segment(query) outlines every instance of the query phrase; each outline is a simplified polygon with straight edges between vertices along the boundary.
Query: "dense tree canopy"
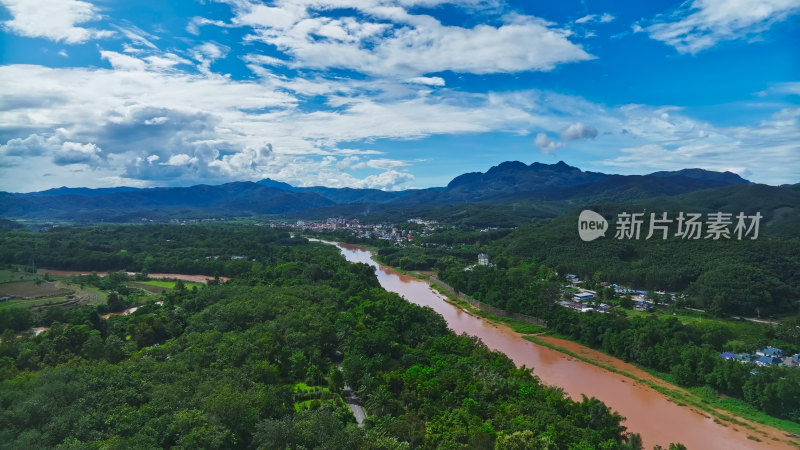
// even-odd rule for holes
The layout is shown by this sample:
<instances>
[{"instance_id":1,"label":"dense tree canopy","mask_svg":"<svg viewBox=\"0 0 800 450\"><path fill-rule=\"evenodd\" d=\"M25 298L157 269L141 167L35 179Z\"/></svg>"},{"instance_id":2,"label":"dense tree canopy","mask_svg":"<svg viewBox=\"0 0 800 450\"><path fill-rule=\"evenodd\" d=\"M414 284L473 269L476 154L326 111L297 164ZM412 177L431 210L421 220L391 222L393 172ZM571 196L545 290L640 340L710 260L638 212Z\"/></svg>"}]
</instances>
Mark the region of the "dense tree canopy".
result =
<instances>
[{"instance_id":1,"label":"dense tree canopy","mask_svg":"<svg viewBox=\"0 0 800 450\"><path fill-rule=\"evenodd\" d=\"M505 356L468 337L453 335L439 315L380 289L370 266L345 263L334 249L321 244L279 245L273 237L265 246L237 243L235 249L260 259L229 282L196 289L175 289L164 296L162 305L148 302L131 315L99 319L96 307L71 308L38 337L28 331L15 338L14 330L42 317L6 316L0 355L0 448L35 448L59 446L67 448L438 448L636 448L637 439L628 439L620 417L596 399L569 400L559 389L542 386L527 368L518 368ZM369 415L364 427L357 427L341 393L345 385L353 387ZM189 246L191 241L165 226L163 236ZM120 238L141 230L111 229ZM124 244L134 256L142 250L131 241ZM91 234L92 230L78 230L76 235ZM193 235L200 240L205 230Z\"/></svg>"}]
</instances>

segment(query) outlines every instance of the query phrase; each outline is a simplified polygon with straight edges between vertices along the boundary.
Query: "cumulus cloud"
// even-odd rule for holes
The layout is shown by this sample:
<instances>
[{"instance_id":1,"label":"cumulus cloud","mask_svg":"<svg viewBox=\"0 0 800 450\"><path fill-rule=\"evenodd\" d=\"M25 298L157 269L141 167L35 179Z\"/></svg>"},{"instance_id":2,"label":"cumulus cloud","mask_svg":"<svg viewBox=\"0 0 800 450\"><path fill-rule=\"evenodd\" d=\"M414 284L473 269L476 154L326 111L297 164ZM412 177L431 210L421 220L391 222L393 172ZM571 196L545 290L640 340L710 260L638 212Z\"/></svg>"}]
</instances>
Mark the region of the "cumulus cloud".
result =
<instances>
[{"instance_id":1,"label":"cumulus cloud","mask_svg":"<svg viewBox=\"0 0 800 450\"><path fill-rule=\"evenodd\" d=\"M597 129L581 122L578 122L571 125L561 132L560 136L563 141L568 141L580 139L594 139L598 133Z\"/></svg>"},{"instance_id":2,"label":"cumulus cloud","mask_svg":"<svg viewBox=\"0 0 800 450\"><path fill-rule=\"evenodd\" d=\"M22 157L39 156L47 152L47 150L53 146L53 143L48 141L47 139L37 134L33 134L23 138L15 138L10 140L4 145L0 145L0 151L6 156L15 156Z\"/></svg>"},{"instance_id":3,"label":"cumulus cloud","mask_svg":"<svg viewBox=\"0 0 800 450\"><path fill-rule=\"evenodd\" d=\"M35 2L28 0L0 0L0 4L7 8L14 18L3 23L5 28L21 36L45 38L50 40L72 44L79 44L89 40L108 37L114 34L112 31L81 27L76 25L98 21L102 17L95 6L90 3L78 0L40 0Z\"/></svg>"},{"instance_id":4,"label":"cumulus cloud","mask_svg":"<svg viewBox=\"0 0 800 450\"><path fill-rule=\"evenodd\" d=\"M369 176L357 182L355 187L375 189L387 189L400 184L414 180L414 176L410 174L393 170L389 170L378 174Z\"/></svg>"},{"instance_id":5,"label":"cumulus cloud","mask_svg":"<svg viewBox=\"0 0 800 450\"><path fill-rule=\"evenodd\" d=\"M637 28L648 33L652 39L658 40L674 47L680 53L694 54L712 47L719 42L746 38L760 33L770 28L773 24L784 20L800 11L800 0L755 0L749 1L727 0L695 0L684 4L672 13L656 17L649 26Z\"/></svg>"},{"instance_id":6,"label":"cumulus cloud","mask_svg":"<svg viewBox=\"0 0 800 450\"><path fill-rule=\"evenodd\" d=\"M556 150L564 145L563 143L556 141L551 138L544 132L540 132L535 136L534 142L540 149L543 154L551 155L556 153Z\"/></svg>"},{"instance_id":7,"label":"cumulus cloud","mask_svg":"<svg viewBox=\"0 0 800 450\"><path fill-rule=\"evenodd\" d=\"M269 176L298 184L313 181L317 184L348 186L378 186L384 182L410 180L408 174L399 169L410 163L388 158L349 161L350 167L363 162L356 170L378 171L358 178L341 172L342 164L331 163L325 177L309 177L309 171L320 170L320 156L350 157L379 154L374 150L338 148L339 143L385 138L410 139L445 133L469 133L524 128L540 120L527 111L532 100L525 100L518 94L472 94L447 91L439 95L404 89L405 82L327 81L329 91L347 97L335 111L306 111L295 108L296 100L288 88L307 91L301 80L238 81L216 76L190 75L147 65L142 68L136 63L136 70L76 69L52 69L39 66L0 66L0 82L13 92L31 92L29 99L0 98L9 108L0 110L0 121L9 129L52 129L63 126L69 133L58 141L93 143L101 150L107 164L121 171L115 175L132 180L149 180L158 184L225 181L236 179L260 179ZM28 132L3 143L7 157L27 138L28 152L50 134L42 132L31 138ZM269 159L256 151L267 140L275 146ZM55 147L39 153L53 155ZM385 90L386 95L363 95ZM381 185L380 189L391 189L395 186Z\"/></svg>"},{"instance_id":8,"label":"cumulus cloud","mask_svg":"<svg viewBox=\"0 0 800 450\"><path fill-rule=\"evenodd\" d=\"M7 157L29 158L42 157L49 157L53 163L60 166L78 164L86 164L92 166L98 166L104 162L105 156L100 148L93 142L84 143L72 141L69 132L64 129L59 129L50 135L32 134L24 138L17 138L9 140L6 144L0 146L0 155Z\"/></svg>"},{"instance_id":9,"label":"cumulus cloud","mask_svg":"<svg viewBox=\"0 0 800 450\"><path fill-rule=\"evenodd\" d=\"M53 157L53 162L57 165L62 165L85 164L92 166L98 166L104 159L101 149L96 144L90 143L67 142L62 143L61 148L56 151Z\"/></svg>"},{"instance_id":10,"label":"cumulus cloud","mask_svg":"<svg viewBox=\"0 0 800 450\"><path fill-rule=\"evenodd\" d=\"M236 15L230 24L254 29L248 39L273 45L294 59L290 65L317 69L345 68L373 75L395 75L418 76L447 70L482 74L527 71L548 71L560 64L593 59L581 46L570 41L571 32L536 17L511 14L502 17L502 23L496 26L482 24L471 28L445 25L431 16L411 13L399 6L386 6L377 2L278 1L275 6L246 2L235 2ZM359 10L359 16L341 16L341 7ZM337 14L326 15L327 10L337 9Z\"/></svg>"},{"instance_id":11,"label":"cumulus cloud","mask_svg":"<svg viewBox=\"0 0 800 450\"><path fill-rule=\"evenodd\" d=\"M199 158L190 156L191 155L180 153L182 154L177 154L171 155L168 161L163 163L163 165L174 166L182 166L197 163Z\"/></svg>"},{"instance_id":12,"label":"cumulus cloud","mask_svg":"<svg viewBox=\"0 0 800 450\"><path fill-rule=\"evenodd\" d=\"M230 175L235 175L258 169L261 166L265 166L273 157L273 149L270 143L260 147L248 147L231 155L225 155L220 159L216 159L208 164L211 167L219 169L223 174Z\"/></svg>"},{"instance_id":13,"label":"cumulus cloud","mask_svg":"<svg viewBox=\"0 0 800 450\"><path fill-rule=\"evenodd\" d=\"M560 136L561 141L552 138L547 134L543 132L538 133L534 139L534 144L538 146L543 154L555 155L557 149L566 146L565 142L583 139L594 139L598 133L597 129L582 122L577 122L569 125L561 131Z\"/></svg>"}]
</instances>

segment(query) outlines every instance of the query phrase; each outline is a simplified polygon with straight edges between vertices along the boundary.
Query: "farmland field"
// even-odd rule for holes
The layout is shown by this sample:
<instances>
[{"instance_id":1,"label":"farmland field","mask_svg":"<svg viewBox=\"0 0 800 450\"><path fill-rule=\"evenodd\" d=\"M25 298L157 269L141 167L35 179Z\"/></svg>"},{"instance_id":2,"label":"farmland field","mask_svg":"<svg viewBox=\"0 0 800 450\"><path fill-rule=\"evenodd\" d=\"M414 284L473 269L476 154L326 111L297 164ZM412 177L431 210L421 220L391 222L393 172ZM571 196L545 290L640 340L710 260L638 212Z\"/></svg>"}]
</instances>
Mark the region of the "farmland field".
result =
<instances>
[{"instance_id":1,"label":"farmland field","mask_svg":"<svg viewBox=\"0 0 800 450\"><path fill-rule=\"evenodd\" d=\"M55 297L49 297L33 299L29 299L19 298L2 302L0 302L0 309L8 308L12 306L33 308L34 307L47 306L55 304L63 304L63 302L67 301L67 298L63 296L57 296Z\"/></svg>"},{"instance_id":2,"label":"farmland field","mask_svg":"<svg viewBox=\"0 0 800 450\"><path fill-rule=\"evenodd\" d=\"M50 297L60 295L64 295L72 293L72 291L64 288L59 282L42 282L38 284L34 281L18 281L0 284L0 297L12 296L23 297Z\"/></svg>"}]
</instances>

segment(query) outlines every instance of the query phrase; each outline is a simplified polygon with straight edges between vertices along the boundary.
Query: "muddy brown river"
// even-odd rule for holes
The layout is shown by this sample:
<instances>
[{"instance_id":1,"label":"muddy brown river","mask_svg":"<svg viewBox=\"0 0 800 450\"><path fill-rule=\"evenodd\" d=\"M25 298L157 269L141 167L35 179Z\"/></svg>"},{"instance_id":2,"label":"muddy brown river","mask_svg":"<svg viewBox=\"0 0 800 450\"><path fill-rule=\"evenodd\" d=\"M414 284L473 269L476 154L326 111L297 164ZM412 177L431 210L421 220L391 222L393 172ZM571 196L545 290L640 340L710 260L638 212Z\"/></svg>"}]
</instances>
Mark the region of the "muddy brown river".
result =
<instances>
[{"instance_id":1,"label":"muddy brown river","mask_svg":"<svg viewBox=\"0 0 800 450\"><path fill-rule=\"evenodd\" d=\"M373 260L370 252L360 247L346 244L336 244L348 261L365 263L375 267L380 284L386 290L397 293L410 302L431 308L442 316L453 331L478 337L490 348L504 353L518 365L533 368L534 372L545 384L562 388L572 399L580 399L582 395L598 398L625 417L628 430L641 434L646 450L658 444L666 448L670 442L681 442L690 449L761 449L794 448L784 441L784 435L778 430L763 428L770 433L768 437L739 426L717 424L712 418L686 407L679 406L648 386L621 375L573 358L552 349L534 344L504 325L493 324L446 302L443 296L431 289L427 283L396 272L390 268L380 266ZM568 343L572 351L581 350L578 344ZM748 435L759 436L760 442L748 439ZM778 437L781 441L771 440L772 436Z\"/></svg>"}]
</instances>

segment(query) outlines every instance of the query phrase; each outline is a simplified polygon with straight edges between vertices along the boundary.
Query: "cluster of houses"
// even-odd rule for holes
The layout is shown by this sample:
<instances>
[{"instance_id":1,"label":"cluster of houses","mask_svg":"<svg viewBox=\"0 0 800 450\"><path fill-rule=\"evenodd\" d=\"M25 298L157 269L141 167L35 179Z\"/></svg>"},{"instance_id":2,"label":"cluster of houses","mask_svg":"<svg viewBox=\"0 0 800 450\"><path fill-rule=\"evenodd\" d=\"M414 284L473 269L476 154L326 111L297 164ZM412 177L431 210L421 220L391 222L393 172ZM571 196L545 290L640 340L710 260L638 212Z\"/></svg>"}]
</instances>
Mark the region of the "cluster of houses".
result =
<instances>
[{"instance_id":1,"label":"cluster of houses","mask_svg":"<svg viewBox=\"0 0 800 450\"><path fill-rule=\"evenodd\" d=\"M596 296L596 292L580 288L579 286L583 283L577 275L573 274L568 274L565 278L569 284L564 288L571 288L578 289L578 293L573 295L573 302L567 301L560 302L561 306L570 307L579 311L598 310L602 313L611 308L604 304L599 307L588 308L580 303L591 300ZM637 311L650 312L655 311L654 300L649 297L649 291L633 289L606 282L602 282L601 286L613 288L618 295L630 295L634 303L633 309ZM679 294L673 292L655 291L663 300L675 300Z\"/></svg>"},{"instance_id":2,"label":"cluster of houses","mask_svg":"<svg viewBox=\"0 0 800 450\"><path fill-rule=\"evenodd\" d=\"M593 301L597 295L596 292L588 290L579 290L578 292L574 293L571 300L564 300L559 302L559 305L573 309L576 311L581 312L598 311L596 312L604 313L611 309L611 306L604 303L597 305L589 305L588 303Z\"/></svg>"},{"instance_id":3,"label":"cluster of houses","mask_svg":"<svg viewBox=\"0 0 800 450\"><path fill-rule=\"evenodd\" d=\"M604 313L611 309L611 306L604 303L596 306L591 306L575 301L571 301L565 300L559 302L559 305L573 309L579 312L585 312L594 311Z\"/></svg>"},{"instance_id":4,"label":"cluster of houses","mask_svg":"<svg viewBox=\"0 0 800 450\"><path fill-rule=\"evenodd\" d=\"M747 353L742 353L736 354L729 352L720 353L720 357L726 360L733 360L745 363L754 364L761 367L770 366L776 366L781 365L789 367L800 367L800 353L794 355L790 357L785 355L781 349L769 346L764 348L758 349L754 355Z\"/></svg>"},{"instance_id":5,"label":"cluster of houses","mask_svg":"<svg viewBox=\"0 0 800 450\"><path fill-rule=\"evenodd\" d=\"M278 222L277 226L294 229L319 231L342 230L350 230L357 238L378 239L391 241L396 245L400 246L411 243L415 237L431 235L435 231L441 228L437 221L416 218L408 219L407 222L418 226L404 229L387 224L361 224L358 219L348 219L340 218L328 218L324 222L299 220L293 223L283 222ZM421 231L419 225L423 226ZM414 227L417 231L410 229Z\"/></svg>"}]
</instances>

